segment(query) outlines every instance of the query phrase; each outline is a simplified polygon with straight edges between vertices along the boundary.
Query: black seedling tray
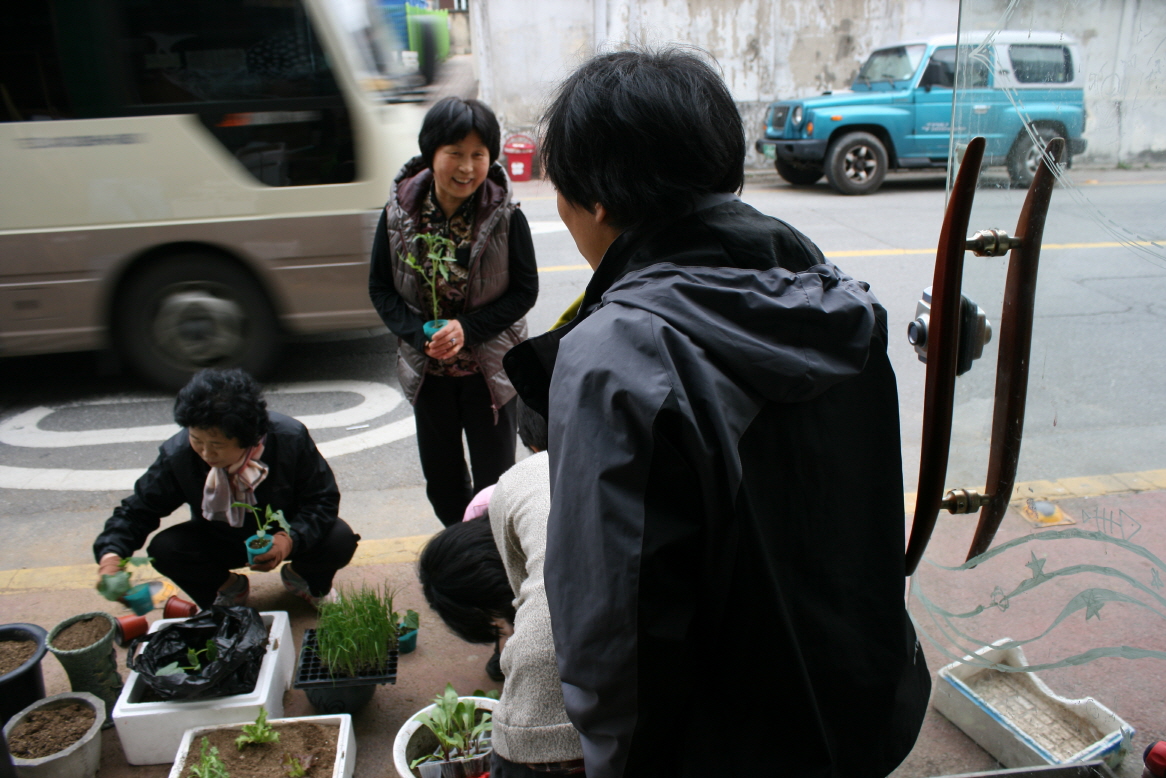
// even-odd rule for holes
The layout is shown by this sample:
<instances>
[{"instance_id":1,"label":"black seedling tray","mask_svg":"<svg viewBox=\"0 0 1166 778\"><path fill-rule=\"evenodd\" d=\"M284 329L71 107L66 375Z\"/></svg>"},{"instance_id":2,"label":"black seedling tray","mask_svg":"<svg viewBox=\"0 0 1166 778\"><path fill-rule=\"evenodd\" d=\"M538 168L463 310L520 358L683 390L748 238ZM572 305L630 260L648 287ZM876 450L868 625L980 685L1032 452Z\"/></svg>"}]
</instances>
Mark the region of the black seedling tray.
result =
<instances>
[{"instance_id":1,"label":"black seedling tray","mask_svg":"<svg viewBox=\"0 0 1166 778\"><path fill-rule=\"evenodd\" d=\"M315 630L306 628L293 687L299 689L327 687L331 688L361 686L372 684L395 684L397 674L398 650L395 646L390 651L384 667L379 671L366 671L354 676L333 677L322 665L317 649Z\"/></svg>"}]
</instances>

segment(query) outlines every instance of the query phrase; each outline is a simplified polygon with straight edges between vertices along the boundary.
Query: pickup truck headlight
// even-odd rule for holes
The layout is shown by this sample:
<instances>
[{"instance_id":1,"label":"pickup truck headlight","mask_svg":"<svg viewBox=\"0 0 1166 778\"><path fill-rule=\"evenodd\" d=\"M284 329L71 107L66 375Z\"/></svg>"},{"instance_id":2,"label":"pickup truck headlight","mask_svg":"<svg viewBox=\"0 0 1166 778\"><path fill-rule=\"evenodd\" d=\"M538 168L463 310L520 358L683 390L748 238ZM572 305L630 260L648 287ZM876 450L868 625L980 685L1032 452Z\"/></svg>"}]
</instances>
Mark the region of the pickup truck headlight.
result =
<instances>
[{"instance_id":1,"label":"pickup truck headlight","mask_svg":"<svg viewBox=\"0 0 1166 778\"><path fill-rule=\"evenodd\" d=\"M799 105L794 107L791 116L791 122L795 127L800 126L803 116L803 107Z\"/></svg>"}]
</instances>

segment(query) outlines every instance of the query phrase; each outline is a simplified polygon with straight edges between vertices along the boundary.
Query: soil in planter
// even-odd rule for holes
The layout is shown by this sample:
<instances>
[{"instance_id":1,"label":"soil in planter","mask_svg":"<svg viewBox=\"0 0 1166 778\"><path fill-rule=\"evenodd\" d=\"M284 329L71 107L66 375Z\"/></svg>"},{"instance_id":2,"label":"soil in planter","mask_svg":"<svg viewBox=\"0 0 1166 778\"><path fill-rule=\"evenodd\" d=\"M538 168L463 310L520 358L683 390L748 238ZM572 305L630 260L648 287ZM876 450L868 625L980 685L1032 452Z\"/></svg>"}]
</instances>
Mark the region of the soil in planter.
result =
<instances>
[{"instance_id":1,"label":"soil in planter","mask_svg":"<svg viewBox=\"0 0 1166 778\"><path fill-rule=\"evenodd\" d=\"M259 549L263 548L268 545L268 538L255 538L249 542L249 546L253 549Z\"/></svg>"},{"instance_id":2,"label":"soil in planter","mask_svg":"<svg viewBox=\"0 0 1166 778\"><path fill-rule=\"evenodd\" d=\"M90 706L80 703L70 703L63 706L50 709L39 709L32 712L17 726L12 730L8 745L12 756L28 760L46 757L65 749L80 740L92 726L95 718L95 712Z\"/></svg>"},{"instance_id":3,"label":"soil in planter","mask_svg":"<svg viewBox=\"0 0 1166 778\"><path fill-rule=\"evenodd\" d=\"M4 675L18 668L36 653L37 642L29 640L5 640L0 642L0 675Z\"/></svg>"},{"instance_id":4,"label":"soil in planter","mask_svg":"<svg viewBox=\"0 0 1166 778\"><path fill-rule=\"evenodd\" d=\"M219 729L193 738L181 775L188 776L192 766L199 763L202 747L202 738L206 737L212 746L217 747L230 778L287 778L287 769L283 763L286 754L291 754L301 760L305 754L312 757L311 765L305 774L305 778L329 778L333 772L340 728L336 725L309 723L273 725L280 735L279 742L247 745L241 752L236 746L235 739L241 734L239 729Z\"/></svg>"},{"instance_id":5,"label":"soil in planter","mask_svg":"<svg viewBox=\"0 0 1166 778\"><path fill-rule=\"evenodd\" d=\"M101 617L92 617L72 624L59 632L52 642L54 649L67 651L80 649L91 645L104 638L111 628L109 620Z\"/></svg>"}]
</instances>

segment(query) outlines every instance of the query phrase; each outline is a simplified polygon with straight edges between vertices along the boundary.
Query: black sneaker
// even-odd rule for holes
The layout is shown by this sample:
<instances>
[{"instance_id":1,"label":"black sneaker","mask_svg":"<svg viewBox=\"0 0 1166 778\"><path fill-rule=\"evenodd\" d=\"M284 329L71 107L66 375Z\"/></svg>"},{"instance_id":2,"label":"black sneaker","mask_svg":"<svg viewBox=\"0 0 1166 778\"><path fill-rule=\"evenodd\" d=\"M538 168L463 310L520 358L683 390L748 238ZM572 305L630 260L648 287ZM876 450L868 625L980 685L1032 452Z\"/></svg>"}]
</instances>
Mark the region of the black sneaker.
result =
<instances>
[{"instance_id":1,"label":"black sneaker","mask_svg":"<svg viewBox=\"0 0 1166 778\"><path fill-rule=\"evenodd\" d=\"M487 676L496 682L504 682L505 676L500 666L500 650L496 649L492 656L486 664L485 669Z\"/></svg>"}]
</instances>

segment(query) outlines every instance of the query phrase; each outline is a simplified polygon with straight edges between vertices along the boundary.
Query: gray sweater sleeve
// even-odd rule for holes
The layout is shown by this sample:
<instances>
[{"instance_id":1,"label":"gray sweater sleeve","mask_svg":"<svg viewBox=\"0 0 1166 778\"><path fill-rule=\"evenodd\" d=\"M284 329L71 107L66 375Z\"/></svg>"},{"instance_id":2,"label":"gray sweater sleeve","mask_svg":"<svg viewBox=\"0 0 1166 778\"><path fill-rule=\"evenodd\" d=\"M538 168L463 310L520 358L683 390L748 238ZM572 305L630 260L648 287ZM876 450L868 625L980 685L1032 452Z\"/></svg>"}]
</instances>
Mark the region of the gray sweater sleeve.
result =
<instances>
[{"instance_id":1,"label":"gray sweater sleeve","mask_svg":"<svg viewBox=\"0 0 1166 778\"><path fill-rule=\"evenodd\" d=\"M543 579L543 564L546 542L546 523L550 508L549 469L545 452L525 459L503 475L493 493L489 509L491 527L515 595L514 634L507 639L500 662L507 679L499 704L494 711L493 744L501 756L513 762L528 764L567 761L583 757L578 734L570 722L564 706Z\"/></svg>"}]
</instances>

